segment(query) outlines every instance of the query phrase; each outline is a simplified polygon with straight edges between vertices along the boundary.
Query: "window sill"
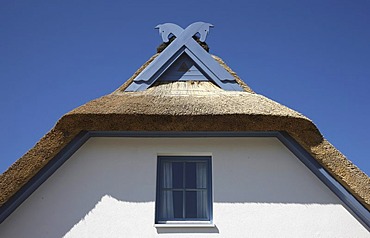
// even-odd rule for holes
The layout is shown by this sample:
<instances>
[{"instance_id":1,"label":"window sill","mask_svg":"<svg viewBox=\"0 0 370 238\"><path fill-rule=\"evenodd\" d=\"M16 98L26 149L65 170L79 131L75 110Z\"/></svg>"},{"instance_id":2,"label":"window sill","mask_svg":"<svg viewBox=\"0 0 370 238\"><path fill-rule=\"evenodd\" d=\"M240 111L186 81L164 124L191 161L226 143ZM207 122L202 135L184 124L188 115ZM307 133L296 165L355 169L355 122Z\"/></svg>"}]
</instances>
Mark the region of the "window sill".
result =
<instances>
[{"instance_id":1,"label":"window sill","mask_svg":"<svg viewBox=\"0 0 370 238\"><path fill-rule=\"evenodd\" d=\"M211 223L207 223L189 222L180 222L178 223L166 223L154 224L154 227L159 228L187 228L185 227L194 228L203 228L201 227L207 228L211 228L216 227L215 224Z\"/></svg>"}]
</instances>

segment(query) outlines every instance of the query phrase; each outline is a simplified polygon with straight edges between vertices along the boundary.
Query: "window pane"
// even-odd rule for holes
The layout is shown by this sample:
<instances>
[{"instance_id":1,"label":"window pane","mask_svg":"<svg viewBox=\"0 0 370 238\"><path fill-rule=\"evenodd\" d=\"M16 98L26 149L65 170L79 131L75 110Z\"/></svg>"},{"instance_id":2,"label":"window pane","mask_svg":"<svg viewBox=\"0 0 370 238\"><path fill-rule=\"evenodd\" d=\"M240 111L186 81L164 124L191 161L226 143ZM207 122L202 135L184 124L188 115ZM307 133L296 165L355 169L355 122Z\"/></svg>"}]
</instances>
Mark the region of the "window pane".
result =
<instances>
[{"instance_id":1,"label":"window pane","mask_svg":"<svg viewBox=\"0 0 370 238\"><path fill-rule=\"evenodd\" d=\"M187 162L186 164L185 162L186 169L185 167L186 176L185 187L188 188L196 188L196 163L194 162Z\"/></svg>"},{"instance_id":2,"label":"window pane","mask_svg":"<svg viewBox=\"0 0 370 238\"><path fill-rule=\"evenodd\" d=\"M194 191L189 191L191 192L186 192L186 218L197 218L197 199L196 192Z\"/></svg>"},{"instance_id":3,"label":"window pane","mask_svg":"<svg viewBox=\"0 0 370 238\"><path fill-rule=\"evenodd\" d=\"M162 167L163 170L162 175L163 173L162 182L162 187L165 188L172 188L172 180L173 180L172 176L173 172L172 167L172 162L163 162Z\"/></svg>"},{"instance_id":4,"label":"window pane","mask_svg":"<svg viewBox=\"0 0 370 238\"><path fill-rule=\"evenodd\" d=\"M161 205L159 213L160 214L159 216L161 220L170 220L176 218L183 218L183 192L181 191L163 191L161 194Z\"/></svg>"},{"instance_id":5,"label":"window pane","mask_svg":"<svg viewBox=\"0 0 370 238\"><path fill-rule=\"evenodd\" d=\"M208 212L207 195L206 191L189 191L187 192L186 193L186 218L204 218L204 219L208 218Z\"/></svg>"},{"instance_id":6,"label":"window pane","mask_svg":"<svg viewBox=\"0 0 370 238\"><path fill-rule=\"evenodd\" d=\"M197 163L196 166L196 184L197 188L207 188L207 164L205 163Z\"/></svg>"},{"instance_id":7,"label":"window pane","mask_svg":"<svg viewBox=\"0 0 370 238\"><path fill-rule=\"evenodd\" d=\"M173 192L173 196L174 214L174 218L183 218L183 192L181 191L175 191Z\"/></svg>"},{"instance_id":8,"label":"window pane","mask_svg":"<svg viewBox=\"0 0 370 238\"><path fill-rule=\"evenodd\" d=\"M160 219L165 219L163 220L169 219L173 219L174 217L174 211L173 196L173 192L171 191L163 191L161 194L161 204L159 214Z\"/></svg>"},{"instance_id":9,"label":"window pane","mask_svg":"<svg viewBox=\"0 0 370 238\"><path fill-rule=\"evenodd\" d=\"M209 206L208 202L209 202L207 195L207 191L205 190L201 191L197 191L197 217L200 218L210 218L208 217L209 211Z\"/></svg>"},{"instance_id":10,"label":"window pane","mask_svg":"<svg viewBox=\"0 0 370 238\"><path fill-rule=\"evenodd\" d=\"M183 167L184 163L182 162L172 162L172 184L173 188L183 188Z\"/></svg>"},{"instance_id":11,"label":"window pane","mask_svg":"<svg viewBox=\"0 0 370 238\"><path fill-rule=\"evenodd\" d=\"M204 162L187 162L186 165L186 188L207 188L207 164Z\"/></svg>"}]
</instances>

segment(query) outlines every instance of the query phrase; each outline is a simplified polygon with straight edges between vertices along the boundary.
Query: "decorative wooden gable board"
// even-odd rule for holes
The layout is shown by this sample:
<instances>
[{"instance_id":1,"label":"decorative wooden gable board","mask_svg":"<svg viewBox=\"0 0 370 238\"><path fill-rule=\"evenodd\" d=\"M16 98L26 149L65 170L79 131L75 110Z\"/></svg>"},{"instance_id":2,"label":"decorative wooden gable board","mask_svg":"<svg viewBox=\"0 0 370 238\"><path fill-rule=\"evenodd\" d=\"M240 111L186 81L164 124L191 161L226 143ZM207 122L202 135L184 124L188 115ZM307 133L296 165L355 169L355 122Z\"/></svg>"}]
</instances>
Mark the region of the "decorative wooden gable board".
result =
<instances>
[{"instance_id":1,"label":"decorative wooden gable board","mask_svg":"<svg viewBox=\"0 0 370 238\"><path fill-rule=\"evenodd\" d=\"M204 74L201 70L190 57L185 54L182 54L158 79L158 81L186 81L190 80L197 81L209 81L210 79L206 76Z\"/></svg>"},{"instance_id":2,"label":"decorative wooden gable board","mask_svg":"<svg viewBox=\"0 0 370 238\"><path fill-rule=\"evenodd\" d=\"M194 40L193 36L199 34L201 42L204 42L209 31L210 27L214 27L211 24L202 22L196 22L187 27L185 30L177 25L171 23L167 23L157 26L164 42L168 42L170 36L174 36L177 38L169 44L166 49L135 78L131 84L127 87L125 91L144 91L160 78L163 80L167 80L170 73L166 71L172 69L172 64L178 64L184 57L188 57L193 63L201 74L196 76L201 78L203 82L206 79L212 82L216 85L225 90L234 91L243 91L242 87L238 84L233 76L228 72L217 62L213 59L211 55L207 52ZM192 78L190 74L185 74L181 80L191 80L195 81L198 79Z\"/></svg>"}]
</instances>

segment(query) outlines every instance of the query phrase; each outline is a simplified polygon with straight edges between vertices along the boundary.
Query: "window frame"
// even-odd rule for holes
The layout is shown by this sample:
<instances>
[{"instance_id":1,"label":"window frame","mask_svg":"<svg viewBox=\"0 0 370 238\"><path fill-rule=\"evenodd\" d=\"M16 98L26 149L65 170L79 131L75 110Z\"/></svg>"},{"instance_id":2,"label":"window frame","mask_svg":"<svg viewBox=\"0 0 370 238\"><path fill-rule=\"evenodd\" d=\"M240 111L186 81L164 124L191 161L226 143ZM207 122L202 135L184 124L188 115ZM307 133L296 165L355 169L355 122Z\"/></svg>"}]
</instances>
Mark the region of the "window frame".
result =
<instances>
[{"instance_id":1,"label":"window frame","mask_svg":"<svg viewBox=\"0 0 370 238\"><path fill-rule=\"evenodd\" d=\"M213 224L213 200L212 177L212 157L209 155L185 155L187 156L179 155L157 155L157 166L156 189L155 214L155 226L166 225L171 225L182 224L186 226L188 225L192 226L203 225L207 226L208 225ZM207 197L207 202L208 212L207 214L208 218L187 218L165 219L160 219L161 199L161 195L160 195L163 190L161 183L163 178L163 162L206 162L207 181L206 185ZM186 191L186 188L183 188L184 192ZM182 203L185 204L185 199ZM184 177L186 176L184 173Z\"/></svg>"}]
</instances>

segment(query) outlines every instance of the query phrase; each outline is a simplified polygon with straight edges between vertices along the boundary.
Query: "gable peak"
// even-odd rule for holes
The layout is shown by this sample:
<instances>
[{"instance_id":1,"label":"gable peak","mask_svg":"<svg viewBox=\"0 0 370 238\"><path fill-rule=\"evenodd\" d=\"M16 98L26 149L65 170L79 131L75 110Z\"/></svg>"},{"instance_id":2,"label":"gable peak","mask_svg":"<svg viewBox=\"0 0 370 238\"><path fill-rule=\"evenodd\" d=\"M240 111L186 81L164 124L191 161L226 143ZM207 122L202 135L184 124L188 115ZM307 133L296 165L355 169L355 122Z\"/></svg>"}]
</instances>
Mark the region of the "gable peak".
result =
<instances>
[{"instance_id":1,"label":"gable peak","mask_svg":"<svg viewBox=\"0 0 370 238\"><path fill-rule=\"evenodd\" d=\"M188 63L195 66L195 67L201 74L201 79L205 79L213 83L222 89L230 91L244 91L241 86L231 74L216 61L212 57L199 43L199 42L204 45L210 30L213 26L212 24L203 22L195 22L184 29L176 24L170 23L159 24L154 29L158 29L164 44L163 51L141 72L135 77L131 84L127 87L125 91L141 91L145 90L155 83L162 75L166 74L174 63L178 63L178 59L186 55L191 59L187 62L181 62L180 65L183 69L187 68ZM184 81L190 80L197 81L197 78L193 78L188 73L187 77L179 77Z\"/></svg>"}]
</instances>

